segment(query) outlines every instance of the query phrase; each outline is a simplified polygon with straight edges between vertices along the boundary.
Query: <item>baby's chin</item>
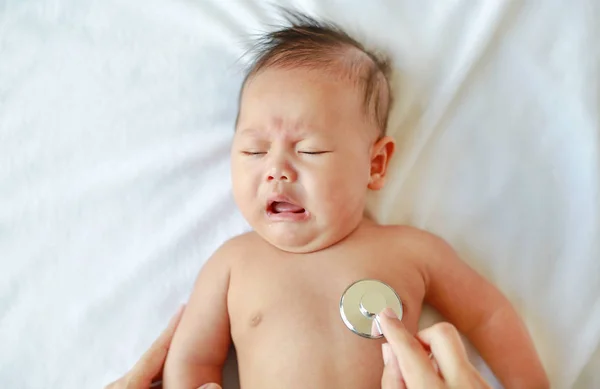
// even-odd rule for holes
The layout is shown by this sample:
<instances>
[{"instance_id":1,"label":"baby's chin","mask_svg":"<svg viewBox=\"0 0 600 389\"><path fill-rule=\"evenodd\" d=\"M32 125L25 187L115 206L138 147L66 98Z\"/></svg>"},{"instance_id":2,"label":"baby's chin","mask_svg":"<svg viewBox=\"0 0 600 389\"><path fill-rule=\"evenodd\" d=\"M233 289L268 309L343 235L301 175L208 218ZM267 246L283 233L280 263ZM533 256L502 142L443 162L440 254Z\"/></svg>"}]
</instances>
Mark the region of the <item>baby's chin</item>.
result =
<instances>
[{"instance_id":1,"label":"baby's chin","mask_svg":"<svg viewBox=\"0 0 600 389\"><path fill-rule=\"evenodd\" d=\"M262 234L258 232L268 243L282 251L298 254L306 254L322 250L336 243L337 242L329 242L325 239L320 238L307 241L299 239L291 239L269 236L266 234Z\"/></svg>"},{"instance_id":2,"label":"baby's chin","mask_svg":"<svg viewBox=\"0 0 600 389\"><path fill-rule=\"evenodd\" d=\"M307 228L308 231L302 231L302 228L288 228L289 226L279 224L275 226L262 226L262 228L254 228L255 232L271 245L285 252L301 254L305 254L322 250L335 244L347 236L347 233L333 229L317 231L311 231Z\"/></svg>"}]
</instances>

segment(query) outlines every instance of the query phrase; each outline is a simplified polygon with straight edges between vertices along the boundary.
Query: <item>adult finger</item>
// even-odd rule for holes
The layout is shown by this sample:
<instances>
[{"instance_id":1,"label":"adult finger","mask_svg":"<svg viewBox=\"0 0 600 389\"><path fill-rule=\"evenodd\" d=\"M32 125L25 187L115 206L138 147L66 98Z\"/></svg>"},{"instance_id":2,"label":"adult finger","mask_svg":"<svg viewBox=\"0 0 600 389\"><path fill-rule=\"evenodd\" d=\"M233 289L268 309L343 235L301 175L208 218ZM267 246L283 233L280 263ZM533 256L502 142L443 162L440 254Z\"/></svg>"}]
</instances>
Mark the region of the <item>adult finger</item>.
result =
<instances>
[{"instance_id":1,"label":"adult finger","mask_svg":"<svg viewBox=\"0 0 600 389\"><path fill-rule=\"evenodd\" d=\"M462 376L464 376L466 367L469 363L464 346L456 329L450 323L438 323L419 332L416 337L429 347L435 359L441 374L449 385L456 385Z\"/></svg>"},{"instance_id":2,"label":"adult finger","mask_svg":"<svg viewBox=\"0 0 600 389\"><path fill-rule=\"evenodd\" d=\"M153 343L150 348L146 351L128 374L130 382L135 382L135 385L149 385L155 377L160 376L170 345L176 329L181 319L185 307L183 304L178 310L162 333Z\"/></svg>"},{"instance_id":3,"label":"adult finger","mask_svg":"<svg viewBox=\"0 0 600 389\"><path fill-rule=\"evenodd\" d=\"M395 356L391 347L387 342L382 345L382 351L384 363L384 368L381 381L381 389L406 389L402 376L398 362Z\"/></svg>"},{"instance_id":4,"label":"adult finger","mask_svg":"<svg viewBox=\"0 0 600 389\"><path fill-rule=\"evenodd\" d=\"M484 380L475 369L470 362L464 345L456 328L449 323L444 322L435 324L421 331L417 335L418 339L429 347L434 357L440 372L449 387L454 388L488 387Z\"/></svg>"},{"instance_id":5,"label":"adult finger","mask_svg":"<svg viewBox=\"0 0 600 389\"><path fill-rule=\"evenodd\" d=\"M383 333L391 347L398 361L401 373L407 388L441 388L443 384L441 380L434 370L428 357L418 340L407 331L404 326L391 309L386 308L379 316Z\"/></svg>"}]
</instances>

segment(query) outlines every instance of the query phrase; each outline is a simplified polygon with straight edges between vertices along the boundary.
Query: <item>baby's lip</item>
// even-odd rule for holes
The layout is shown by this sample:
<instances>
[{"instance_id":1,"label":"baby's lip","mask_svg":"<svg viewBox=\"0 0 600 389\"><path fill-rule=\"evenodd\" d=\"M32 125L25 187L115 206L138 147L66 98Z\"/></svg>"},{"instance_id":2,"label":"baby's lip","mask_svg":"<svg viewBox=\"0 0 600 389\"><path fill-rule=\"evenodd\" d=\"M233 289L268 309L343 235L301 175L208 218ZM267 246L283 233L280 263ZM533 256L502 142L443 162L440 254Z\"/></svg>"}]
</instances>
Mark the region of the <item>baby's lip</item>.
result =
<instances>
[{"instance_id":1,"label":"baby's lip","mask_svg":"<svg viewBox=\"0 0 600 389\"><path fill-rule=\"evenodd\" d=\"M299 206L299 204L294 200L287 196L279 194L275 194L270 196L269 195L267 202L267 206L271 206L273 203L278 202L284 202Z\"/></svg>"},{"instance_id":2,"label":"baby's lip","mask_svg":"<svg viewBox=\"0 0 600 389\"><path fill-rule=\"evenodd\" d=\"M276 223L280 222L289 223L293 223L304 222L310 219L310 213L298 202L288 196L282 195L274 195L269 197L266 205L265 214L270 223Z\"/></svg>"},{"instance_id":3,"label":"baby's lip","mask_svg":"<svg viewBox=\"0 0 600 389\"><path fill-rule=\"evenodd\" d=\"M266 211L269 213L274 213L273 209L273 205L276 203L287 203L299 208L302 208L306 212L305 208L296 201L288 196L279 194L277 194L269 197L267 201L266 207Z\"/></svg>"}]
</instances>

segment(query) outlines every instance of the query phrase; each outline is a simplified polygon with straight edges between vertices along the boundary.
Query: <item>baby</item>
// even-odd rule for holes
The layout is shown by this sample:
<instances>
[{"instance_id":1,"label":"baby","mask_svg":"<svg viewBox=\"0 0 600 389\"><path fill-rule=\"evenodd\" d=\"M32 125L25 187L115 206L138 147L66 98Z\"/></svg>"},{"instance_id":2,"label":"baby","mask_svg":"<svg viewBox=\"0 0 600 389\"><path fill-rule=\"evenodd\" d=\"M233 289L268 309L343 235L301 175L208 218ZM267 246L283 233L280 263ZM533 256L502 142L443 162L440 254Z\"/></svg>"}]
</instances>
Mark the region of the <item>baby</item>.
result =
<instances>
[{"instance_id":1,"label":"baby","mask_svg":"<svg viewBox=\"0 0 600 389\"><path fill-rule=\"evenodd\" d=\"M348 330L340 317L339 302L344 290L356 280L368 278L380 280L395 289L403 304L403 322L409 331L416 334L422 303L429 303L470 340L506 388L546 388L550 386L526 328L507 299L492 285L461 261L449 245L430 233L406 226L380 226L365 216L366 192L383 188L388 166L394 150L394 140L384 134L391 102L388 65L334 25L319 22L298 13L290 17L291 26L268 34L259 40L257 57L241 89L239 112L231 152L233 192L237 205L254 230L225 242L203 266L173 340L163 371L165 389L196 388L208 382L222 383L222 369L232 342L237 352L241 389L321 388L380 388L382 370L381 345L385 339L367 339Z\"/></svg>"}]
</instances>

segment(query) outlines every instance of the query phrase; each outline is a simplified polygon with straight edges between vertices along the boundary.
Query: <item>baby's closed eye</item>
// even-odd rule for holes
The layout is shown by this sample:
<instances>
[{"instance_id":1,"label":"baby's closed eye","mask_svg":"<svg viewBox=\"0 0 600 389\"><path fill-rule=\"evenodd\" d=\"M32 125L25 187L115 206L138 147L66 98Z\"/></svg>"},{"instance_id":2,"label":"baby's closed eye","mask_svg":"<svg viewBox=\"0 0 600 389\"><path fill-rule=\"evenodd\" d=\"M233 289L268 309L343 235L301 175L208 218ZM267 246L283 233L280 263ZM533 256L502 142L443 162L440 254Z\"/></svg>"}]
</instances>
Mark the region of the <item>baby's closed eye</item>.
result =
<instances>
[{"instance_id":1,"label":"baby's closed eye","mask_svg":"<svg viewBox=\"0 0 600 389\"><path fill-rule=\"evenodd\" d=\"M241 154L248 156L253 156L264 155L268 152L264 151L256 150L244 150L240 152L243 153Z\"/></svg>"},{"instance_id":2,"label":"baby's closed eye","mask_svg":"<svg viewBox=\"0 0 600 389\"><path fill-rule=\"evenodd\" d=\"M331 153L331 151L322 151L304 150L299 150L298 153L308 155L318 155L322 154Z\"/></svg>"}]
</instances>

